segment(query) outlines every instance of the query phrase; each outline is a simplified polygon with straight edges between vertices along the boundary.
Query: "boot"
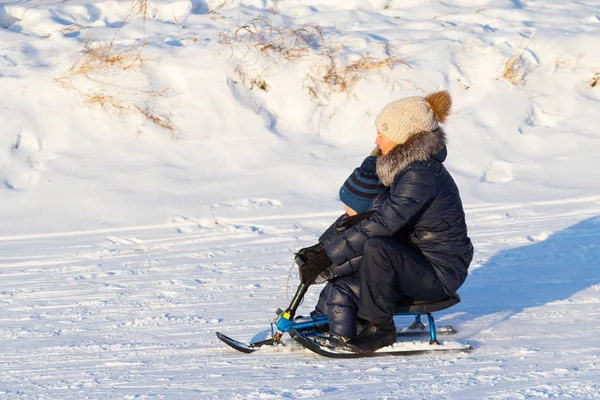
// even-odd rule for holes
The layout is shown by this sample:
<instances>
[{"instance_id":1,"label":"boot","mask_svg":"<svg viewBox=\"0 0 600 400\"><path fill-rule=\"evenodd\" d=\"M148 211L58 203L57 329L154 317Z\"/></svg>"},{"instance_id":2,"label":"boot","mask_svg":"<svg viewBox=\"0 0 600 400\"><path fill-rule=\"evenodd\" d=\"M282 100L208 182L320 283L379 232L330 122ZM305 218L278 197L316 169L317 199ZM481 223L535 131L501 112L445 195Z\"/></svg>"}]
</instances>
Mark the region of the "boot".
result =
<instances>
[{"instance_id":1,"label":"boot","mask_svg":"<svg viewBox=\"0 0 600 400\"><path fill-rule=\"evenodd\" d=\"M386 346L392 345L396 340L396 329L393 320L389 322L380 324L369 322L365 328L358 335L353 337L346 343L346 347L355 352L361 353L372 352Z\"/></svg>"},{"instance_id":2,"label":"boot","mask_svg":"<svg viewBox=\"0 0 600 400\"><path fill-rule=\"evenodd\" d=\"M349 338L339 335L332 333L327 332L320 336L316 336L314 340L320 344L327 347L332 348L344 348Z\"/></svg>"},{"instance_id":3,"label":"boot","mask_svg":"<svg viewBox=\"0 0 600 400\"><path fill-rule=\"evenodd\" d=\"M365 320L359 317L357 317L356 328L356 335L359 335L370 323L370 321Z\"/></svg>"}]
</instances>

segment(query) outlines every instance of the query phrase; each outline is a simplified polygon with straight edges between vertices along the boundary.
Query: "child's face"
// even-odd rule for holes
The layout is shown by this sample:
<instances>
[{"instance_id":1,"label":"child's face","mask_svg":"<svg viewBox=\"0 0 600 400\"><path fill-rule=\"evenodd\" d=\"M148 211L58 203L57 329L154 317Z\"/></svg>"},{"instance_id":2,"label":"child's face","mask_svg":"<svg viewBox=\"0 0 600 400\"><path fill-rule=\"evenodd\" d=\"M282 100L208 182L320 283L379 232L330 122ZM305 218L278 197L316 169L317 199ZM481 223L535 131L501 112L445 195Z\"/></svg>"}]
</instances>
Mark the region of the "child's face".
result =
<instances>
[{"instance_id":1,"label":"child's face","mask_svg":"<svg viewBox=\"0 0 600 400\"><path fill-rule=\"evenodd\" d=\"M351 208L346 205L344 205L344 208L347 214L347 215L352 216L356 215L357 214L356 211L355 211Z\"/></svg>"}]
</instances>

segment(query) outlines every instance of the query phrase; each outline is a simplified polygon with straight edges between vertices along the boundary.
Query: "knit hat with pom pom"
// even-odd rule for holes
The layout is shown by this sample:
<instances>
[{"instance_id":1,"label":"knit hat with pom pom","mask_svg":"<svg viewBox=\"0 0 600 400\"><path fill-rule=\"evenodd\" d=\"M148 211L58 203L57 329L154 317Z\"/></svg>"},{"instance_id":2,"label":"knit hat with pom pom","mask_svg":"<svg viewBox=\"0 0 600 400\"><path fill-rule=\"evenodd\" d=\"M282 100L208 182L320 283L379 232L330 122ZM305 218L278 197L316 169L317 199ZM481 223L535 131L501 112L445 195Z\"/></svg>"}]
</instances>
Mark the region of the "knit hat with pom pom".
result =
<instances>
[{"instance_id":1,"label":"knit hat with pom pom","mask_svg":"<svg viewBox=\"0 0 600 400\"><path fill-rule=\"evenodd\" d=\"M452 104L451 97L447 91L441 91L430 94L425 97L411 97L390 103L383 108L376 118L375 122L378 132L392 141L397 144L402 144L415 135L419 133L435 131L439 126L439 123L443 123L449 114Z\"/></svg>"}]
</instances>

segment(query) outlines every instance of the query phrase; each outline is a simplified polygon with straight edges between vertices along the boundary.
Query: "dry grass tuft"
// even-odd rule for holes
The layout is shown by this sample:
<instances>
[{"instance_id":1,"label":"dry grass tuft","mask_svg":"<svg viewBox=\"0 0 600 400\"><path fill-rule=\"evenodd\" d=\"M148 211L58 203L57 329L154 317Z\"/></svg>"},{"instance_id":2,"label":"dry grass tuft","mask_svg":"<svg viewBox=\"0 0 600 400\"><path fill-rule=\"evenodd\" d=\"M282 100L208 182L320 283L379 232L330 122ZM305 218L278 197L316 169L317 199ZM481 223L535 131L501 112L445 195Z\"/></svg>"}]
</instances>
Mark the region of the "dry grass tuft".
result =
<instances>
[{"instance_id":1,"label":"dry grass tuft","mask_svg":"<svg viewBox=\"0 0 600 400\"><path fill-rule=\"evenodd\" d=\"M133 105L139 112L149 120L155 124L171 132L171 137L174 139L178 139L180 138L178 134L176 134L174 125L172 123L169 118L163 117L158 115L152 111L148 108L142 108L136 105Z\"/></svg>"},{"instance_id":2,"label":"dry grass tuft","mask_svg":"<svg viewBox=\"0 0 600 400\"><path fill-rule=\"evenodd\" d=\"M311 61L312 65L305 79L305 87L308 92L319 105L326 105L328 97L333 93L345 93L350 94L354 85L371 72L383 69L392 69L394 65L405 62L391 55L383 60L367 55L349 62L341 52L345 47L342 43L326 40L319 25L306 25L294 28L290 25L274 26L266 16L260 16L241 26L229 34L221 33L219 42L230 52L230 60L234 66L234 71L251 90L255 86L267 92L268 86L265 80L274 69L276 74L283 62L298 62ZM386 55L391 51L386 45Z\"/></svg>"},{"instance_id":3,"label":"dry grass tuft","mask_svg":"<svg viewBox=\"0 0 600 400\"><path fill-rule=\"evenodd\" d=\"M125 20L140 15L142 16L144 27L146 22L148 14L148 7L150 0L132 0L130 9L128 11L125 16Z\"/></svg>"},{"instance_id":4,"label":"dry grass tuft","mask_svg":"<svg viewBox=\"0 0 600 400\"><path fill-rule=\"evenodd\" d=\"M505 63L503 73L503 77L508 80L515 85L519 84L523 75L519 66L519 61L521 60L522 52L520 53L512 57Z\"/></svg>"},{"instance_id":5,"label":"dry grass tuft","mask_svg":"<svg viewBox=\"0 0 600 400\"><path fill-rule=\"evenodd\" d=\"M98 74L114 68L126 71L137 66L141 67L143 64L143 59L141 54L147 43L144 41L128 46L120 46L116 49L115 40L124 23L116 29L112 39L108 44L102 43L94 43L90 40L85 41L84 47L82 51L82 56L76 60L66 73L57 80L67 79L77 75L88 75L93 73ZM149 0L131 0L131 5L124 15L123 22L140 15L142 16L144 25L147 17Z\"/></svg>"},{"instance_id":6,"label":"dry grass tuft","mask_svg":"<svg viewBox=\"0 0 600 400\"><path fill-rule=\"evenodd\" d=\"M90 106L94 105L98 105L104 109L105 111L110 113L113 110L125 111L126 107L120 104L120 103L114 96L105 94L104 91L99 91L101 92L90 94L82 94L82 97L85 104Z\"/></svg>"},{"instance_id":7,"label":"dry grass tuft","mask_svg":"<svg viewBox=\"0 0 600 400\"><path fill-rule=\"evenodd\" d=\"M120 78L129 73L142 71L148 59L141 54L148 44L143 40L130 45L121 45L116 42L116 38L122 27L118 27L109 43L85 41L80 55L66 72L56 79L57 83L67 90L73 90L81 96L84 104L91 107L99 106L110 115L116 112L122 115L126 113L137 112L156 125L169 131L172 138L179 138L175 127L169 118L157 114L148 104L154 104L156 99L162 96L169 88L158 90L140 90L133 88L127 88L111 81L116 78ZM148 13L149 0L131 0L131 6L124 15L123 22L136 17L141 17L145 26ZM92 80L96 90L91 93L82 88L90 85L80 79ZM139 79L140 74L136 74L134 79ZM120 82L128 81L121 78Z\"/></svg>"},{"instance_id":8,"label":"dry grass tuft","mask_svg":"<svg viewBox=\"0 0 600 400\"><path fill-rule=\"evenodd\" d=\"M125 96L121 94L117 96L108 94L102 89L93 93L79 91L73 87L66 88L77 91L83 100L84 104L88 106L99 106L110 115L116 113L120 115L133 111L137 111L151 122L160 127L169 131L172 138L177 139L181 138L176 132L176 128L169 118L158 115L149 104L152 104L156 98L161 96L170 88L165 88L159 91L149 92L144 92L145 96L150 96L146 99L146 105L143 107L138 106L134 100L124 100Z\"/></svg>"},{"instance_id":9,"label":"dry grass tuft","mask_svg":"<svg viewBox=\"0 0 600 400\"><path fill-rule=\"evenodd\" d=\"M255 78L249 83L251 84L250 89L251 89L255 86L266 92L268 91L269 87L265 80L260 78Z\"/></svg>"},{"instance_id":10,"label":"dry grass tuft","mask_svg":"<svg viewBox=\"0 0 600 400\"><path fill-rule=\"evenodd\" d=\"M529 65L523 56L525 52L528 48L533 39L533 35L525 46L521 46L516 54L505 62L502 74L502 76L513 84L518 85L522 83L526 75L529 71Z\"/></svg>"},{"instance_id":11,"label":"dry grass tuft","mask_svg":"<svg viewBox=\"0 0 600 400\"><path fill-rule=\"evenodd\" d=\"M311 48L320 48L323 37L321 30L318 26L310 25L294 29L287 25L280 27L273 26L270 20L266 16L261 16L254 19L238 28L230 35L221 32L219 42L232 48L243 47L244 52L248 55L252 54L256 57L275 57L282 58L289 61L293 61L308 55Z\"/></svg>"},{"instance_id":12,"label":"dry grass tuft","mask_svg":"<svg viewBox=\"0 0 600 400\"><path fill-rule=\"evenodd\" d=\"M330 58L330 64L326 67L326 71L321 77L320 82L326 84L331 91L335 93L341 93L350 91L355 84L362 79L370 71L379 70L385 68L392 69L395 64L405 63L398 59L391 57L379 60L369 56L364 56L348 65L341 65L332 58Z\"/></svg>"},{"instance_id":13,"label":"dry grass tuft","mask_svg":"<svg viewBox=\"0 0 600 400\"><path fill-rule=\"evenodd\" d=\"M336 58L335 53L341 49L336 48L330 50L326 58L326 62L313 68L313 72L306 77L305 82L305 86L313 100L320 106L326 106L329 102L329 97L335 93L344 93L351 95L354 86L369 74L384 69L392 69L395 64L403 64L408 65L404 61L391 56L384 59L379 59L369 56L364 56L347 64L343 60Z\"/></svg>"},{"instance_id":14,"label":"dry grass tuft","mask_svg":"<svg viewBox=\"0 0 600 400\"><path fill-rule=\"evenodd\" d=\"M595 87L599 85L600 85L600 72L597 72L594 77L591 79L590 83L591 87Z\"/></svg>"},{"instance_id":15,"label":"dry grass tuft","mask_svg":"<svg viewBox=\"0 0 600 400\"><path fill-rule=\"evenodd\" d=\"M64 28L60 29L60 31L63 35L67 35L80 32L80 31L84 29L85 28L81 25L76 23L71 24L73 25L69 25Z\"/></svg>"},{"instance_id":16,"label":"dry grass tuft","mask_svg":"<svg viewBox=\"0 0 600 400\"><path fill-rule=\"evenodd\" d=\"M140 68L144 65L144 60L141 54L146 45L145 42L140 45L136 45L128 46L116 49L114 43L105 44L86 41L81 55L63 75L56 79L60 81L71 78L78 75L82 75L101 74L114 69L125 71L135 68Z\"/></svg>"}]
</instances>

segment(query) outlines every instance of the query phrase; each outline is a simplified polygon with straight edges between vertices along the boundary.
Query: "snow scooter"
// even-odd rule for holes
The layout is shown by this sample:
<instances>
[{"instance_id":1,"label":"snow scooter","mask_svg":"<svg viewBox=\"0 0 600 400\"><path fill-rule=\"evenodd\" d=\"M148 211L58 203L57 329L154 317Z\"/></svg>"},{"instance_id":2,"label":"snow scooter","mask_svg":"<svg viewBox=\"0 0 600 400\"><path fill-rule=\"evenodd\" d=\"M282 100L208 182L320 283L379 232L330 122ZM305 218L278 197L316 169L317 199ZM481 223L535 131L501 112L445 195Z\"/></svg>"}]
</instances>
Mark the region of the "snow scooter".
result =
<instances>
[{"instance_id":1,"label":"snow scooter","mask_svg":"<svg viewBox=\"0 0 600 400\"><path fill-rule=\"evenodd\" d=\"M338 358L350 358L371 357L391 355L400 356L415 355L436 352L460 352L472 350L470 344L453 343L440 343L437 338L438 335L448 335L458 333L451 325L437 328L432 313L446 309L459 303L460 297L450 297L434 302L405 299L396 307L395 316L414 316L415 320L408 328L399 330L396 336L417 336L428 333L430 341L410 342L399 342L372 352L364 352L358 353L342 348L334 348L327 346L318 340L328 329L328 319L325 315L312 318L294 318L296 311L308 289L307 285L301 283L298 287L295 295L285 311L280 309L276 310L276 316L271 323L271 338L265 340L249 343L245 343L235 340L216 331L217 337L226 344L234 349L244 353L252 353L264 346L275 346L280 344L283 334L288 333L299 344L303 347L325 357ZM421 320L425 315L428 320L429 328L428 332Z\"/></svg>"}]
</instances>

